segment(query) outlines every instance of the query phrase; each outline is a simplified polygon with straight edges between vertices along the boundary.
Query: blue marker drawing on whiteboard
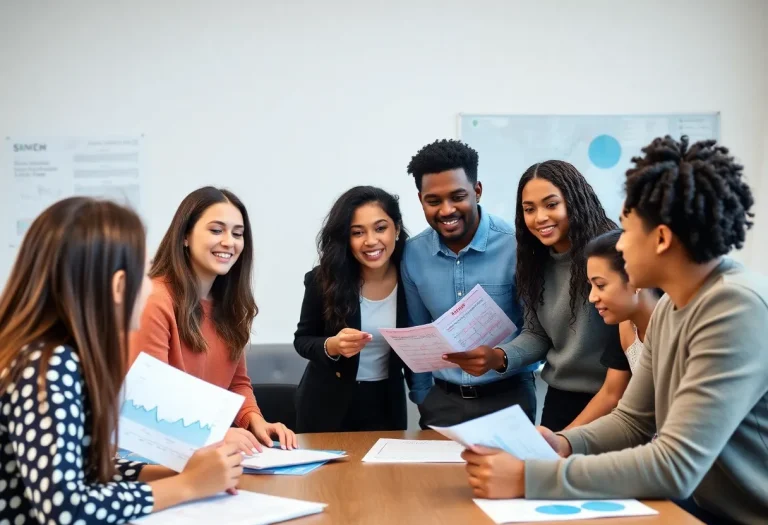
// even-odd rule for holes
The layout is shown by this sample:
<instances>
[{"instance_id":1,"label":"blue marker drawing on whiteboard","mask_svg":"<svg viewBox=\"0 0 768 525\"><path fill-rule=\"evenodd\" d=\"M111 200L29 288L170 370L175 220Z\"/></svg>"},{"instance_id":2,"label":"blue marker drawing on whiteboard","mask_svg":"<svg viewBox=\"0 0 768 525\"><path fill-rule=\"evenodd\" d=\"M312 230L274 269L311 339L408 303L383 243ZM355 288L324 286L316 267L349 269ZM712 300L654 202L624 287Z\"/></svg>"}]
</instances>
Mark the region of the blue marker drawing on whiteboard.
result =
<instances>
[{"instance_id":1,"label":"blue marker drawing on whiteboard","mask_svg":"<svg viewBox=\"0 0 768 525\"><path fill-rule=\"evenodd\" d=\"M621 157L621 146L617 139L609 135L604 134L596 137L591 141L588 150L588 155L591 162L597 167L603 169L608 169L617 165Z\"/></svg>"}]
</instances>

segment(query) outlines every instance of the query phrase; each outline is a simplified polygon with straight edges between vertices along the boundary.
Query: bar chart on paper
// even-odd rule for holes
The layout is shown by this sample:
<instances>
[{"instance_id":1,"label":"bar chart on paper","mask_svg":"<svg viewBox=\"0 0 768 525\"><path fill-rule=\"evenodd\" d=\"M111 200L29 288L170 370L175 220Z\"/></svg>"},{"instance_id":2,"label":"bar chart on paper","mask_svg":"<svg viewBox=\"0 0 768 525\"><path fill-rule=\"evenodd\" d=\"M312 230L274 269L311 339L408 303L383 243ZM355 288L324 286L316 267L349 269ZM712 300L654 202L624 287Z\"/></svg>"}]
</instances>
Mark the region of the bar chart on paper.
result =
<instances>
[{"instance_id":1,"label":"bar chart on paper","mask_svg":"<svg viewBox=\"0 0 768 525\"><path fill-rule=\"evenodd\" d=\"M222 440L243 402L243 397L191 376L148 355L142 353L131 368L126 378L123 401L121 406L118 442L120 447L177 471L182 470L190 456L199 448Z\"/></svg>"}]
</instances>

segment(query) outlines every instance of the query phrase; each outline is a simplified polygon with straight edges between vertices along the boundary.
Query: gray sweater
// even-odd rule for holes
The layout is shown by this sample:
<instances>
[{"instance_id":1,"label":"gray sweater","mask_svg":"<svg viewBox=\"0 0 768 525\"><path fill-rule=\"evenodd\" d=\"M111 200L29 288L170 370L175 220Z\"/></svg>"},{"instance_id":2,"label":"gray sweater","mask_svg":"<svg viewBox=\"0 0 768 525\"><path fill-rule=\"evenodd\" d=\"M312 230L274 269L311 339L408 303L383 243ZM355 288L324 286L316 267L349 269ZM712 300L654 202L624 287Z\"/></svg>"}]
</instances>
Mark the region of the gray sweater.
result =
<instances>
[{"instance_id":1,"label":"gray sweater","mask_svg":"<svg viewBox=\"0 0 768 525\"><path fill-rule=\"evenodd\" d=\"M724 259L689 303L678 310L665 295L653 313L638 367L617 409L586 426L561 433L572 445L574 455L561 461L526 461L526 498L686 498L692 493L697 504L710 511L747 524L768 522L768 341L765 330L768 325L768 279L745 270L730 259ZM659 437L651 441L657 428Z\"/></svg>"},{"instance_id":2,"label":"gray sweater","mask_svg":"<svg viewBox=\"0 0 768 525\"><path fill-rule=\"evenodd\" d=\"M575 322L571 325L570 294L571 257L569 253L559 254L553 252L544 269L543 305L539 305L536 312L526 313L525 325L521 334L510 342L499 346L507 353L510 369L515 369L546 359L541 378L549 385L558 389L575 392L596 393L603 385L607 369L600 361L605 352L623 355L617 326L606 325L593 305L584 300L577 301Z\"/></svg>"}]
</instances>

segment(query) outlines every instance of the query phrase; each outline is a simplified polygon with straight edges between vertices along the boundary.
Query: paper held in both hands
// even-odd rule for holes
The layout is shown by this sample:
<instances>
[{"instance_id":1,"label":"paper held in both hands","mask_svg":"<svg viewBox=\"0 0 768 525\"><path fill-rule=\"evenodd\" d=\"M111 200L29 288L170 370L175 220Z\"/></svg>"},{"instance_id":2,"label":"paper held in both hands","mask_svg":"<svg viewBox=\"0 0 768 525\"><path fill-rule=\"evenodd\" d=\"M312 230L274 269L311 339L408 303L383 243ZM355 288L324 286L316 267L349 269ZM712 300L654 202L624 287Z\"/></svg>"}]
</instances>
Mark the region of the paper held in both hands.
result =
<instances>
[{"instance_id":1,"label":"paper held in both hands","mask_svg":"<svg viewBox=\"0 0 768 525\"><path fill-rule=\"evenodd\" d=\"M515 332L516 327L506 314L488 295L480 285L476 285L465 297L433 323L409 328L396 328L380 329L380 333L411 370L415 372L428 372L439 369L458 366L442 359L443 354L467 351L483 345L495 346L501 343Z\"/></svg>"}]
</instances>

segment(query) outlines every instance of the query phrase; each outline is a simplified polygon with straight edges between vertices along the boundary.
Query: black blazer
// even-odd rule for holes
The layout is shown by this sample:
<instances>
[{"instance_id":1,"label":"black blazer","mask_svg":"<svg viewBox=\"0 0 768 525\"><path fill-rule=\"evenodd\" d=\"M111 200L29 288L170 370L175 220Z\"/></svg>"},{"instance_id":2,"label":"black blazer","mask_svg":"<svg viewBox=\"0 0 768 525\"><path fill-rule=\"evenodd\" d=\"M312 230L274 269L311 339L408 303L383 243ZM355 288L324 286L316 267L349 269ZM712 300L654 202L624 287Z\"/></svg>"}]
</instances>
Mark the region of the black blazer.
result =
<instances>
[{"instance_id":1,"label":"black blazer","mask_svg":"<svg viewBox=\"0 0 768 525\"><path fill-rule=\"evenodd\" d=\"M325 353L324 344L326 339L339 333L324 321L322 294L316 279L317 267L304 276L305 293L293 345L297 352L308 361L305 371L298 387L296 402L297 414L297 433L318 432L335 432L342 431L341 427L351 399L355 394L356 379L359 363L359 354L349 358L341 357L337 360L330 359ZM390 347L388 380L393 430L405 430L407 426L407 414L404 375L410 385L412 372ZM404 289L398 274L396 327L408 327L408 322ZM359 307L346 319L346 327L361 330L361 316Z\"/></svg>"}]
</instances>

